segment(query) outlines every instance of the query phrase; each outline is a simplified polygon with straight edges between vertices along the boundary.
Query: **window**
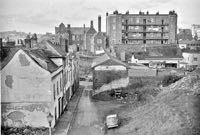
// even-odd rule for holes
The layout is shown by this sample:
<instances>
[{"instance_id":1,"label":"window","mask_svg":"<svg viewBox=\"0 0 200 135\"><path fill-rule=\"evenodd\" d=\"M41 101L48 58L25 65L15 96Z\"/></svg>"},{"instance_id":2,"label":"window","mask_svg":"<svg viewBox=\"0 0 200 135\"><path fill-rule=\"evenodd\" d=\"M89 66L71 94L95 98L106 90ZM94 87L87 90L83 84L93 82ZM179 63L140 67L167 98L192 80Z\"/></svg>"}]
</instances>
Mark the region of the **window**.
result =
<instances>
[{"instance_id":1,"label":"window","mask_svg":"<svg viewBox=\"0 0 200 135\"><path fill-rule=\"evenodd\" d=\"M55 84L53 84L53 93L54 101L56 98L56 93L55 88Z\"/></svg>"},{"instance_id":2,"label":"window","mask_svg":"<svg viewBox=\"0 0 200 135\"><path fill-rule=\"evenodd\" d=\"M100 44L102 44L102 39L97 39L97 43Z\"/></svg>"},{"instance_id":3,"label":"window","mask_svg":"<svg viewBox=\"0 0 200 135\"><path fill-rule=\"evenodd\" d=\"M72 40L75 40L75 35L72 35Z\"/></svg>"},{"instance_id":4,"label":"window","mask_svg":"<svg viewBox=\"0 0 200 135\"><path fill-rule=\"evenodd\" d=\"M114 19L113 17L113 23L117 22L116 21L115 17Z\"/></svg>"},{"instance_id":5,"label":"window","mask_svg":"<svg viewBox=\"0 0 200 135\"><path fill-rule=\"evenodd\" d=\"M140 23L140 22L139 18L136 18L136 23Z\"/></svg>"},{"instance_id":6,"label":"window","mask_svg":"<svg viewBox=\"0 0 200 135\"><path fill-rule=\"evenodd\" d=\"M194 61L197 61L197 57L194 57Z\"/></svg>"},{"instance_id":7,"label":"window","mask_svg":"<svg viewBox=\"0 0 200 135\"><path fill-rule=\"evenodd\" d=\"M59 84L57 80L57 96L59 93Z\"/></svg>"},{"instance_id":8,"label":"window","mask_svg":"<svg viewBox=\"0 0 200 135\"><path fill-rule=\"evenodd\" d=\"M115 24L114 26L113 24L112 29L115 30L116 28Z\"/></svg>"},{"instance_id":9,"label":"window","mask_svg":"<svg viewBox=\"0 0 200 135\"><path fill-rule=\"evenodd\" d=\"M60 78L60 90L62 90L62 78Z\"/></svg>"}]
</instances>

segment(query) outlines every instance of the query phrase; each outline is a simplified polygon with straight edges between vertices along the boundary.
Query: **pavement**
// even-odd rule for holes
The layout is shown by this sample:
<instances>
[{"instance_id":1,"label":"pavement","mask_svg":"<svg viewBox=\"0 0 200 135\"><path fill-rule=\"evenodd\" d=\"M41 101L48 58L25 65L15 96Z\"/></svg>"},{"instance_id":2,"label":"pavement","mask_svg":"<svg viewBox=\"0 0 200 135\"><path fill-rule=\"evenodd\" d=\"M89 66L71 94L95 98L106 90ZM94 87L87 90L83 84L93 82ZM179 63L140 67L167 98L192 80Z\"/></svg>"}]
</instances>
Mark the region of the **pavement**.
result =
<instances>
[{"instance_id":1,"label":"pavement","mask_svg":"<svg viewBox=\"0 0 200 135\"><path fill-rule=\"evenodd\" d=\"M68 131L69 131L71 126L70 126L73 121L73 120L75 117L76 113L75 113L77 109L77 104L78 106L79 100L80 98L84 87L81 86L81 84L80 84L80 88L76 91L72 98L69 102L67 108L59 119L53 130L53 135L67 135Z\"/></svg>"},{"instance_id":2,"label":"pavement","mask_svg":"<svg viewBox=\"0 0 200 135\"><path fill-rule=\"evenodd\" d=\"M104 133L103 125L101 125L101 121L98 116L97 112L97 108L96 107L90 99L90 90L92 90L91 87L92 86L91 83L87 82L85 82L85 88L82 93L82 95L79 102L78 107L78 109L76 117L71 130L70 129L69 135L103 135Z\"/></svg>"}]
</instances>

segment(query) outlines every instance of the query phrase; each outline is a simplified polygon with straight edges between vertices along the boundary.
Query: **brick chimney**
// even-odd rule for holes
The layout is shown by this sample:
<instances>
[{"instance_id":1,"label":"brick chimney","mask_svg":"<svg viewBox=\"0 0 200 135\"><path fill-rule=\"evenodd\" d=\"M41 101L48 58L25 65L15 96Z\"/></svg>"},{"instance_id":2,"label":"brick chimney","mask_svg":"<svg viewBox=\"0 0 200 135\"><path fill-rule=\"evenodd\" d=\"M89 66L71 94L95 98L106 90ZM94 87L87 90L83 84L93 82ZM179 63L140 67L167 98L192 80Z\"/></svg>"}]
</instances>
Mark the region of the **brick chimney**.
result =
<instances>
[{"instance_id":1,"label":"brick chimney","mask_svg":"<svg viewBox=\"0 0 200 135\"><path fill-rule=\"evenodd\" d=\"M90 26L92 29L93 27L93 21L91 19Z\"/></svg>"},{"instance_id":2,"label":"brick chimney","mask_svg":"<svg viewBox=\"0 0 200 135\"><path fill-rule=\"evenodd\" d=\"M2 52L2 46L3 46L2 39L1 37L0 39L0 53L1 51ZM1 55L2 57L2 55L3 54L1 52Z\"/></svg>"},{"instance_id":3,"label":"brick chimney","mask_svg":"<svg viewBox=\"0 0 200 135\"><path fill-rule=\"evenodd\" d=\"M98 32L101 32L101 16L99 14L98 19Z\"/></svg>"},{"instance_id":4,"label":"brick chimney","mask_svg":"<svg viewBox=\"0 0 200 135\"><path fill-rule=\"evenodd\" d=\"M67 28L70 29L70 24L67 24Z\"/></svg>"},{"instance_id":5,"label":"brick chimney","mask_svg":"<svg viewBox=\"0 0 200 135\"><path fill-rule=\"evenodd\" d=\"M84 35L86 33L85 26L85 24L83 24L84 31Z\"/></svg>"},{"instance_id":6,"label":"brick chimney","mask_svg":"<svg viewBox=\"0 0 200 135\"><path fill-rule=\"evenodd\" d=\"M60 44L63 51L64 50L67 54L68 52L68 40L64 38L63 39L61 35L59 39L60 40Z\"/></svg>"},{"instance_id":7,"label":"brick chimney","mask_svg":"<svg viewBox=\"0 0 200 135\"><path fill-rule=\"evenodd\" d=\"M69 23L67 26L68 39L68 45L72 45L72 38L71 27Z\"/></svg>"},{"instance_id":8,"label":"brick chimney","mask_svg":"<svg viewBox=\"0 0 200 135\"><path fill-rule=\"evenodd\" d=\"M31 48L31 40L30 35L27 35L26 39L24 40L25 44L26 49L27 48Z\"/></svg>"}]
</instances>

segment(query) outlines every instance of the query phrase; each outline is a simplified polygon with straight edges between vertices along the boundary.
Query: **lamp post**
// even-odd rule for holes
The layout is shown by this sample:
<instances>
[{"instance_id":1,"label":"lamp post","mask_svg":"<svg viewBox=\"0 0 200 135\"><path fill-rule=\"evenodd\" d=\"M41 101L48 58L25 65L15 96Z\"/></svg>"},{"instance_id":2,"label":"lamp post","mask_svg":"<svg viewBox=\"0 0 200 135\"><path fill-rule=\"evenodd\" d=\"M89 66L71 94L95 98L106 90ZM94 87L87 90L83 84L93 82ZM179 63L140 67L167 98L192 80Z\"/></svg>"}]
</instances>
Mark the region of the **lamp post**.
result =
<instances>
[{"instance_id":1,"label":"lamp post","mask_svg":"<svg viewBox=\"0 0 200 135\"><path fill-rule=\"evenodd\" d=\"M49 125L49 135L52 135L51 124L51 123L53 119L53 115L49 112L48 116L47 114L47 118Z\"/></svg>"}]
</instances>

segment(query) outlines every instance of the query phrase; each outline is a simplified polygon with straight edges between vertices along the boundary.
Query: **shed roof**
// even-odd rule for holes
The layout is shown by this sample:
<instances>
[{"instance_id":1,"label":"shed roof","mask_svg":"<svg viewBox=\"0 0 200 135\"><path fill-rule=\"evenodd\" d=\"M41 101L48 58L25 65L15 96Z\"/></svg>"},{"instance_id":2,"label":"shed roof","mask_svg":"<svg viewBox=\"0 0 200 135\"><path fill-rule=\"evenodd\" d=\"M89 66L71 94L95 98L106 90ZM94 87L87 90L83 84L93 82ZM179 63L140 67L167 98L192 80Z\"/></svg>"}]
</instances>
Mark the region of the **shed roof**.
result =
<instances>
[{"instance_id":1,"label":"shed roof","mask_svg":"<svg viewBox=\"0 0 200 135\"><path fill-rule=\"evenodd\" d=\"M103 54L105 55L100 56L93 60L92 67L93 68L100 65L109 60L113 61L119 64L120 65L124 66L128 68L129 68L129 66L116 58L112 56L107 53Z\"/></svg>"}]
</instances>

